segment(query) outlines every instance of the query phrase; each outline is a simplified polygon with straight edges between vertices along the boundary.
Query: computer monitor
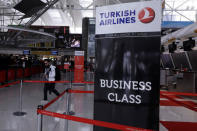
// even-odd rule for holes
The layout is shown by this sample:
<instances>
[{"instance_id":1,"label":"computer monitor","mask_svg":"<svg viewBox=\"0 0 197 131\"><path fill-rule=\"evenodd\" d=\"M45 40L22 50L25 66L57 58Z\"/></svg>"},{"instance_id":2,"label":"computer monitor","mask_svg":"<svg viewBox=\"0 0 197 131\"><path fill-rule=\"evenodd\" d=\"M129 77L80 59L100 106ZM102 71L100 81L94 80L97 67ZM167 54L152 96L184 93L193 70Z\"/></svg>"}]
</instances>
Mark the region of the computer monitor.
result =
<instances>
[{"instance_id":1,"label":"computer monitor","mask_svg":"<svg viewBox=\"0 0 197 131\"><path fill-rule=\"evenodd\" d=\"M66 48L71 48L80 49L82 45L81 46L82 39L82 35L80 34L70 34L69 36L64 42Z\"/></svg>"},{"instance_id":2,"label":"computer monitor","mask_svg":"<svg viewBox=\"0 0 197 131\"><path fill-rule=\"evenodd\" d=\"M192 71L197 71L197 59L196 61L197 57L197 51L196 50L194 51L189 51L187 52L189 59L190 62L192 67Z\"/></svg>"},{"instance_id":3,"label":"computer monitor","mask_svg":"<svg viewBox=\"0 0 197 131\"><path fill-rule=\"evenodd\" d=\"M170 54L162 54L161 56L161 60L164 68L174 69L174 67Z\"/></svg>"},{"instance_id":4,"label":"computer monitor","mask_svg":"<svg viewBox=\"0 0 197 131\"><path fill-rule=\"evenodd\" d=\"M23 50L23 54L25 55L29 55L30 54L30 50Z\"/></svg>"},{"instance_id":5,"label":"computer monitor","mask_svg":"<svg viewBox=\"0 0 197 131\"><path fill-rule=\"evenodd\" d=\"M51 51L51 55L58 55L58 51Z\"/></svg>"},{"instance_id":6,"label":"computer monitor","mask_svg":"<svg viewBox=\"0 0 197 131\"><path fill-rule=\"evenodd\" d=\"M195 48L195 40L191 40L193 39L191 38L190 37L188 41L184 41L183 43L183 47L184 51L191 51L194 46Z\"/></svg>"},{"instance_id":7,"label":"computer monitor","mask_svg":"<svg viewBox=\"0 0 197 131\"><path fill-rule=\"evenodd\" d=\"M186 55L185 52L180 52L182 53L175 53L171 54L173 59L174 63L176 69L184 69L185 68L190 69L189 62L189 60L188 60Z\"/></svg>"},{"instance_id":8,"label":"computer monitor","mask_svg":"<svg viewBox=\"0 0 197 131\"><path fill-rule=\"evenodd\" d=\"M177 46L174 41L173 43L168 45L169 53L174 53L174 52L177 48Z\"/></svg>"}]
</instances>

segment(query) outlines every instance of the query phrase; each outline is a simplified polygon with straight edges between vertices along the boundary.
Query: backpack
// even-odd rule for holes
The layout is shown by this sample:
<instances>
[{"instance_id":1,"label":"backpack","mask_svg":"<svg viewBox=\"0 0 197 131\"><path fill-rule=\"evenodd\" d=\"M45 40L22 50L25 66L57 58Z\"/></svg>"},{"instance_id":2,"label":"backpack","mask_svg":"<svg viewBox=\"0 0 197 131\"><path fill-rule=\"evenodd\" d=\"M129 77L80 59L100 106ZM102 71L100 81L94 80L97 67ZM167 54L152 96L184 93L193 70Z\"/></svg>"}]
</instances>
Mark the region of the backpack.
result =
<instances>
[{"instance_id":1,"label":"backpack","mask_svg":"<svg viewBox=\"0 0 197 131\"><path fill-rule=\"evenodd\" d=\"M61 79L61 74L60 69L56 67L55 70L55 81L60 81Z\"/></svg>"}]
</instances>

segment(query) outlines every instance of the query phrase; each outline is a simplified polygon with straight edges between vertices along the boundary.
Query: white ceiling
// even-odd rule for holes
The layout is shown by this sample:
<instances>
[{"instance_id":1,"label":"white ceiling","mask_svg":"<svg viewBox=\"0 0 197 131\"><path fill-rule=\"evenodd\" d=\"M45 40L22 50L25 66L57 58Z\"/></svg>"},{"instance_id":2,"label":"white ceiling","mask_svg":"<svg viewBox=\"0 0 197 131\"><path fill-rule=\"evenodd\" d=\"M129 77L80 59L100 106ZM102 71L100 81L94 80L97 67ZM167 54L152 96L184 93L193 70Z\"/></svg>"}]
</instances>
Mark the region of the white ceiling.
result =
<instances>
[{"instance_id":1,"label":"white ceiling","mask_svg":"<svg viewBox=\"0 0 197 131\"><path fill-rule=\"evenodd\" d=\"M197 0L165 0L166 4L165 5L164 17L163 20L166 21L196 21L197 7Z\"/></svg>"},{"instance_id":2,"label":"white ceiling","mask_svg":"<svg viewBox=\"0 0 197 131\"><path fill-rule=\"evenodd\" d=\"M92 17L94 16L94 12L95 6L100 6L112 4L123 3L139 1L144 1L142 0L59 0L56 4L39 18L34 24L35 25L53 25L70 26L70 31L73 33L81 33L82 29L82 18L85 17ZM163 20L167 20L186 21L195 21L196 18L195 18L197 10L197 0L165 0L166 4L165 3L165 8ZM18 19L22 16L19 15L24 15L11 8L21 0L0 0L0 24L3 25L8 25L12 24L17 25L21 22ZM22 24L25 23L30 19L28 19L21 21ZM43 0L41 1L45 2L48 0ZM2 15L5 14L6 12L6 15Z\"/></svg>"}]
</instances>

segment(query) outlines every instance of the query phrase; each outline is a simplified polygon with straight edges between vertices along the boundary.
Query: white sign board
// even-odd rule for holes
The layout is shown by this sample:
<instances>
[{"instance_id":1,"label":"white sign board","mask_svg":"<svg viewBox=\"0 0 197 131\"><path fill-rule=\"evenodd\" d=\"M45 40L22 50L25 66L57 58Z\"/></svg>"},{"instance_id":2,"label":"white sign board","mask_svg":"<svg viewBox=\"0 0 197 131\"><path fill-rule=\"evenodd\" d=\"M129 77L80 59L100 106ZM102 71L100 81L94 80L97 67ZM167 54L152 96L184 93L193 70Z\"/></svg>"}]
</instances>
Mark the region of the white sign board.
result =
<instances>
[{"instance_id":1,"label":"white sign board","mask_svg":"<svg viewBox=\"0 0 197 131\"><path fill-rule=\"evenodd\" d=\"M84 51L75 51L75 56L84 56Z\"/></svg>"},{"instance_id":2,"label":"white sign board","mask_svg":"<svg viewBox=\"0 0 197 131\"><path fill-rule=\"evenodd\" d=\"M162 14L161 7L161 1L148 1L146 2L136 2L120 4L107 6L101 7L97 7L96 10L96 34L106 34L119 33L140 32L157 32L161 31L161 12Z\"/></svg>"}]
</instances>

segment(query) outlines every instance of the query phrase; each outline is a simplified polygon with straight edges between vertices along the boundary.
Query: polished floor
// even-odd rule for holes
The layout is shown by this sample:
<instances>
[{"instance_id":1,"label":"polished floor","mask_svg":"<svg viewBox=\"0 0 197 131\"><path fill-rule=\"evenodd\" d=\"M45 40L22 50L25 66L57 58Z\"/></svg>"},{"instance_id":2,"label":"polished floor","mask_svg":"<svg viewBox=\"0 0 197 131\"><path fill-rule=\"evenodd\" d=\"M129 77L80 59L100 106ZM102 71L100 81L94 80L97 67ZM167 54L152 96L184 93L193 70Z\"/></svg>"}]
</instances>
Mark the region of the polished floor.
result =
<instances>
[{"instance_id":1,"label":"polished floor","mask_svg":"<svg viewBox=\"0 0 197 131\"><path fill-rule=\"evenodd\" d=\"M19 111L20 106L19 105L19 100L20 84L14 85L0 89L0 131L37 131L37 115L36 110L38 105L40 105L43 98L43 88L44 84L40 83L23 83L22 98L22 111L28 113L24 116L17 116L13 115L14 112ZM197 121L197 113L191 110L181 106L171 103L165 98L160 98L163 103L160 107L160 120L164 123L160 123L160 131L166 131L170 130L181 131L172 126L170 128L169 123L178 122L187 122L190 124L195 124ZM91 125L55 118L47 116L43 116L43 131L93 131L93 126ZM72 111L76 114L73 115L76 116L93 119L93 98L94 98L93 94L88 94L72 93L70 97L71 103L70 107L70 111ZM63 97L59 100L46 109L53 112L62 113L66 113L68 93L65 93ZM94 86L92 85L73 84L71 89L84 90L94 90ZM70 84L56 84L56 88L59 92L63 92L66 89L70 87ZM197 101L193 99L176 98L176 100L189 101L193 101L191 102L197 103ZM39 75L30 78L33 80L40 80ZM56 97L53 93L49 97L49 101ZM87 79L93 79L92 75L87 77ZM191 128L195 131L197 128ZM64 79L68 79L67 75ZM165 122L170 122L166 124Z\"/></svg>"}]
</instances>

